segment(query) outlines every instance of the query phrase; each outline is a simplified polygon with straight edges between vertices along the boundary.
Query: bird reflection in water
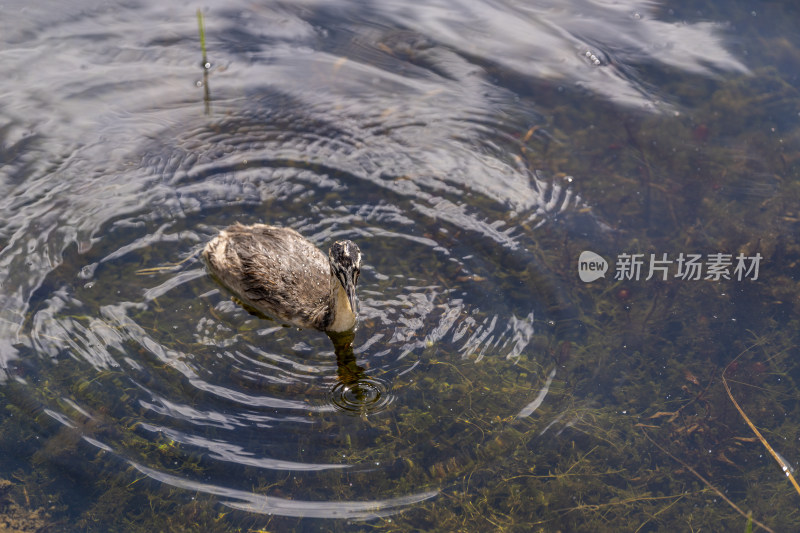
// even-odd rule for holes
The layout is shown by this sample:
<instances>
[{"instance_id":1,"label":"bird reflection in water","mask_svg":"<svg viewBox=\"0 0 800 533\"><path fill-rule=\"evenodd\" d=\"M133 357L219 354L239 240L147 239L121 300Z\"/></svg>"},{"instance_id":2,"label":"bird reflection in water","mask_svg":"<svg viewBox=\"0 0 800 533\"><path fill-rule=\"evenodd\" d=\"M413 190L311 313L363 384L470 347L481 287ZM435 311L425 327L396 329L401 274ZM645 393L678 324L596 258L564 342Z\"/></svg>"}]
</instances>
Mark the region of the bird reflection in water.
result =
<instances>
[{"instance_id":1,"label":"bird reflection in water","mask_svg":"<svg viewBox=\"0 0 800 533\"><path fill-rule=\"evenodd\" d=\"M337 360L337 375L339 382L346 385L354 383L364 378L364 368L358 364L353 349L353 344L355 333L353 330L341 333L329 332L328 335L333 344Z\"/></svg>"}]
</instances>

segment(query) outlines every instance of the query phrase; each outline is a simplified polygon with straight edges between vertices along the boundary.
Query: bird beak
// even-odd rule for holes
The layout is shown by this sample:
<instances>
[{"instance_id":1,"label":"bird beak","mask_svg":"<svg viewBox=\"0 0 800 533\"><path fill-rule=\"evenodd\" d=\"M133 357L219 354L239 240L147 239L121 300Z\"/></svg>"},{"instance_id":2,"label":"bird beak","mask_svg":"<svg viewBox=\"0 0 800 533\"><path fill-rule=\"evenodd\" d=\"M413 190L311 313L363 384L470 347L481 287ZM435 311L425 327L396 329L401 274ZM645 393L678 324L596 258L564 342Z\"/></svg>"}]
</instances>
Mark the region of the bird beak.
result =
<instances>
[{"instance_id":1,"label":"bird beak","mask_svg":"<svg viewBox=\"0 0 800 533\"><path fill-rule=\"evenodd\" d=\"M357 274L354 280L354 273L346 271L340 270L335 273L338 280L345 292L352 311L356 315L358 303L356 292L356 286Z\"/></svg>"},{"instance_id":2,"label":"bird beak","mask_svg":"<svg viewBox=\"0 0 800 533\"><path fill-rule=\"evenodd\" d=\"M355 315L358 311L358 302L356 292L356 286L352 281L348 280L349 282L345 287L346 294L352 310Z\"/></svg>"}]
</instances>

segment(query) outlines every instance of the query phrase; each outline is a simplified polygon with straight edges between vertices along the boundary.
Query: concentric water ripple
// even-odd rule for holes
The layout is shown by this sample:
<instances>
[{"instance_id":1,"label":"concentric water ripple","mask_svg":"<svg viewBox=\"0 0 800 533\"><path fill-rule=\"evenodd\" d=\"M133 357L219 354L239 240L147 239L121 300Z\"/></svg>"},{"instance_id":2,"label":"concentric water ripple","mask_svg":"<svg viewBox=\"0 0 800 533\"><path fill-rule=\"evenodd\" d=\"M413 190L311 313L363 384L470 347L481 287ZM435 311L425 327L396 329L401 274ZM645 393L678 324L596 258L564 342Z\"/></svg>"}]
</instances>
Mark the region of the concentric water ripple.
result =
<instances>
[{"instance_id":1,"label":"concentric water ripple","mask_svg":"<svg viewBox=\"0 0 800 533\"><path fill-rule=\"evenodd\" d=\"M541 178L484 136L498 130L524 132L526 125L498 124L484 107L483 87L403 78L364 65L350 64L340 70L339 94L291 89L292 96L257 84L244 85L253 96L244 106L235 100L216 100L214 117L189 116L181 109L161 113L182 127L164 129L110 163L100 186L84 178L93 147L79 149L60 171L74 177L69 210L55 213L50 226L85 227L77 248L67 246L58 265L43 268L39 288L27 299L32 317L23 330L33 352L59 369L50 389L57 395L40 399L47 415L80 433L84 441L131 464L153 479L210 495L239 494L229 505L255 512L335 518L379 516L434 496L445 479L431 478L430 465L457 457L464 465L473 461L479 420L511 416L529 401L480 386L491 362L491 374L514 376L525 370L533 395L550 361L531 350L533 336L551 337L549 309L556 300L533 301L527 294L549 292L545 286L505 287L495 273L543 271L518 224L542 225L579 202L562 184ZM361 323L350 349L340 350L319 332L296 330L249 314L207 276L197 253L218 230L236 221L277 223L292 226L323 248L335 238L357 240L366 258L360 282ZM378 77L402 93L413 111L393 109L397 95L369 93L364 101L348 97L352 76ZM286 471L293 475L292 505L278 505L272 489L253 489L250 479L261 479L264 487L283 485ZM406 118L422 113L441 124L434 136ZM310 71L331 69L337 59L320 53ZM204 473L168 471L167 466L200 462ZM462 199L465 188L485 203L481 212ZM432 439L447 444L435 454L421 444ZM491 409L463 414L478 398ZM109 408L115 413L101 427L93 423ZM270 506L253 504L261 493L269 495ZM342 515L342 499L354 508Z\"/></svg>"},{"instance_id":2,"label":"concentric water ripple","mask_svg":"<svg viewBox=\"0 0 800 533\"><path fill-rule=\"evenodd\" d=\"M361 415L372 414L386 409L394 399L388 392L386 384L375 378L361 379L350 382L338 382L332 389L330 394L332 403L344 412Z\"/></svg>"}]
</instances>

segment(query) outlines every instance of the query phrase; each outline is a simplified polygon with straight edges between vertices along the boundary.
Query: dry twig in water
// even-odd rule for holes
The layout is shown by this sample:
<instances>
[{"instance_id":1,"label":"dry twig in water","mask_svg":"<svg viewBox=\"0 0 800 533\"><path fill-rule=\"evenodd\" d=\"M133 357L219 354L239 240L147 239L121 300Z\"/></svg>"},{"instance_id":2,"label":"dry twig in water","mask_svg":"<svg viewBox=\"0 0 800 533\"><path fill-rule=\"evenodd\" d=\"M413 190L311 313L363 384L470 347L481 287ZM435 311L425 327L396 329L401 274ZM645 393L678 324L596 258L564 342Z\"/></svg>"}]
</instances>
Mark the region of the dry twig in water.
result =
<instances>
[{"instance_id":1,"label":"dry twig in water","mask_svg":"<svg viewBox=\"0 0 800 533\"><path fill-rule=\"evenodd\" d=\"M790 467L786 462L771 446L752 422L734 398L726 379L725 374L732 363L738 359L744 352L742 352L728 365L722 375L722 382L730 399L742 417L762 444L778 463L796 490L800 495L800 486L793 475Z\"/></svg>"}]
</instances>

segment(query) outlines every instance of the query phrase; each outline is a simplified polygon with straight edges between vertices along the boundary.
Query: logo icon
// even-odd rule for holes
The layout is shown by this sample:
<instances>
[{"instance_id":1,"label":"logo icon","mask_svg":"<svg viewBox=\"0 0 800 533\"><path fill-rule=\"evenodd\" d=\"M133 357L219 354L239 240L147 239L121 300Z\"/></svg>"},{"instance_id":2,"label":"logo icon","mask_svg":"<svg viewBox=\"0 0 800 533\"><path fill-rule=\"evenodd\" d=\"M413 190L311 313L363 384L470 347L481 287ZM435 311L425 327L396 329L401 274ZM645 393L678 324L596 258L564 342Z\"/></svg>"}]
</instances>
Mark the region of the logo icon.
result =
<instances>
[{"instance_id":1,"label":"logo icon","mask_svg":"<svg viewBox=\"0 0 800 533\"><path fill-rule=\"evenodd\" d=\"M580 279L584 282L592 282L604 276L608 269L608 263L603 257L591 251L582 251L579 257L578 264L578 272Z\"/></svg>"}]
</instances>

